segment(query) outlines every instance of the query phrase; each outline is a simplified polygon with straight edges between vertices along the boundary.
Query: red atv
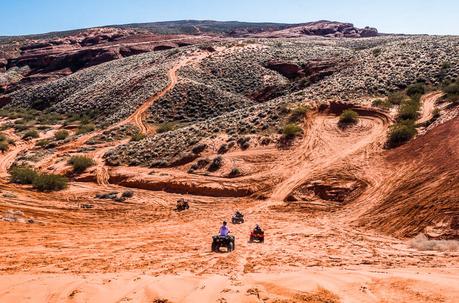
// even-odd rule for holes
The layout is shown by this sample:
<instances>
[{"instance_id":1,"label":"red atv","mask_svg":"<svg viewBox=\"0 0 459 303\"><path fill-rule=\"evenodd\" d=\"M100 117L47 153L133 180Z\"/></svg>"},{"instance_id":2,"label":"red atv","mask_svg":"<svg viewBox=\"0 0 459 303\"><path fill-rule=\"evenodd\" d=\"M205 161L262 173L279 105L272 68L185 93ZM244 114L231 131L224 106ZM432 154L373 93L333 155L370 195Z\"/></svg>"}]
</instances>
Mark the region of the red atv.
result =
<instances>
[{"instance_id":1,"label":"red atv","mask_svg":"<svg viewBox=\"0 0 459 303\"><path fill-rule=\"evenodd\" d=\"M263 243L264 241L264 232L261 228L257 227L253 229L250 235L249 243L250 242L256 242Z\"/></svg>"}]
</instances>

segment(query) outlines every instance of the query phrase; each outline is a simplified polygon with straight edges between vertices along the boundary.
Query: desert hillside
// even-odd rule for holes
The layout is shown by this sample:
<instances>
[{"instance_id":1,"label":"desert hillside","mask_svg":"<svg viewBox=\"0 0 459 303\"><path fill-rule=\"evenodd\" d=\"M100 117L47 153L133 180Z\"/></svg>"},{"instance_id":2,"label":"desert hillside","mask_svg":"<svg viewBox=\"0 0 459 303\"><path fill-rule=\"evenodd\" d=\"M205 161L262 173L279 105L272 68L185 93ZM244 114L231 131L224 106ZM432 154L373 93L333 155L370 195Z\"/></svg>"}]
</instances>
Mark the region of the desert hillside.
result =
<instances>
[{"instance_id":1,"label":"desert hillside","mask_svg":"<svg viewBox=\"0 0 459 303\"><path fill-rule=\"evenodd\" d=\"M375 28L357 28L348 23L321 21L301 24L245 23L202 21L177 22L112 26L37 36L1 38L0 43L0 287L0 302L424 302L455 302L459 296L457 281L459 270L459 36L379 35ZM224 220L229 221L237 209L244 214L244 224L228 224L236 240L234 250L211 251L212 238ZM252 243L248 237L257 223L265 230L264 243ZM185 201L190 208L178 208Z\"/></svg>"}]
</instances>

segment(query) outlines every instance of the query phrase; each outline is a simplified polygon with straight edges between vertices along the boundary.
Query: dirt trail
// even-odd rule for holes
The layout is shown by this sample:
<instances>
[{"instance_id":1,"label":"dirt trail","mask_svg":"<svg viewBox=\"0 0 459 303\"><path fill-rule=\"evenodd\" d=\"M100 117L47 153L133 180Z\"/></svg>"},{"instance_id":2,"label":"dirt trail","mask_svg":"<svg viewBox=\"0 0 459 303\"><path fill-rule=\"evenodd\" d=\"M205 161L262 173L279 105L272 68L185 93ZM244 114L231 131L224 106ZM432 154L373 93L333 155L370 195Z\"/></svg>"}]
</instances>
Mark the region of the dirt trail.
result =
<instances>
[{"instance_id":1,"label":"dirt trail","mask_svg":"<svg viewBox=\"0 0 459 303\"><path fill-rule=\"evenodd\" d=\"M197 62L209 54L204 52L200 52L181 60L168 71L169 84L158 93L148 98L135 112L125 119L104 129L98 130L82 135L75 140L58 147L58 152L51 155L41 160L36 166L42 169L49 167L64 153L79 148L91 139L107 131L113 130L125 125L132 124L138 128L145 135L153 133L155 130L144 121L145 116L149 108L158 100L174 88L178 80L176 73L182 67L192 61ZM97 180L103 184L107 183L109 178L107 170L103 165L98 165L97 174ZM127 143L124 141L118 141L117 144L111 144L111 148L114 148L122 142ZM106 151L109 149L103 149Z\"/></svg>"},{"instance_id":2,"label":"dirt trail","mask_svg":"<svg viewBox=\"0 0 459 303\"><path fill-rule=\"evenodd\" d=\"M177 76L177 71L182 67L188 63L193 60L198 60L203 58L206 54L201 54L196 56L192 56L182 60L168 71L169 83L163 90L147 99L130 117L123 121L123 124L128 124L133 123L141 132L141 133L146 135L150 133L152 129L149 129L148 125L144 121L145 116L148 110L157 100L161 98L171 90L174 88L178 81Z\"/></svg>"},{"instance_id":3,"label":"dirt trail","mask_svg":"<svg viewBox=\"0 0 459 303\"><path fill-rule=\"evenodd\" d=\"M310 126L308 125L305 130L305 137L299 147L295 148L294 153L288 155L283 163L282 167L276 167L275 171L288 177L283 181L276 185L271 196L271 200L276 201L284 201L291 192L315 174L326 169L331 170L334 164L358 152L369 152L368 147L373 147L380 143L388 128L388 124L383 120L377 117L367 116L361 116L358 124L347 129L340 129L338 126L338 118L335 116L327 116L317 115L313 120Z\"/></svg>"},{"instance_id":4,"label":"dirt trail","mask_svg":"<svg viewBox=\"0 0 459 303\"><path fill-rule=\"evenodd\" d=\"M24 140L13 132L5 132L6 135L15 141L15 143L12 147L10 144L10 149L5 153L0 155L0 178L5 178L9 176L8 170L14 162L19 154L24 151L32 148L35 144L35 140L31 140L27 141Z\"/></svg>"},{"instance_id":5,"label":"dirt trail","mask_svg":"<svg viewBox=\"0 0 459 303\"><path fill-rule=\"evenodd\" d=\"M432 114L435 107L435 102L436 104L437 100L443 96L442 92L435 91L425 95L421 98L421 113L419 118L417 122L418 123L420 124L426 122L432 118Z\"/></svg>"}]
</instances>

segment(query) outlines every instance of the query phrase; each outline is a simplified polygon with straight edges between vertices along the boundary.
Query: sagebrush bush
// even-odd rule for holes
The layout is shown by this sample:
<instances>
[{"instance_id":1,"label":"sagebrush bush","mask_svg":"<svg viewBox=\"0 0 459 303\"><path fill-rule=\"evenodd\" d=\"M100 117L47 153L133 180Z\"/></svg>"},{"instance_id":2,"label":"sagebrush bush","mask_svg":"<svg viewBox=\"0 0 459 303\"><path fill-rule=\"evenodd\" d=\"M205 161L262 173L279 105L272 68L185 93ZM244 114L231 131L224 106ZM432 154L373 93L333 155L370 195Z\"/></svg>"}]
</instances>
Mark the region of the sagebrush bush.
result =
<instances>
[{"instance_id":1,"label":"sagebrush bush","mask_svg":"<svg viewBox=\"0 0 459 303\"><path fill-rule=\"evenodd\" d=\"M55 174L51 174L43 173L44 174L39 174L33 179L32 183L33 187L39 191L52 191L61 190L66 188L68 183L68 179L64 176Z\"/></svg>"},{"instance_id":2,"label":"sagebrush bush","mask_svg":"<svg viewBox=\"0 0 459 303\"><path fill-rule=\"evenodd\" d=\"M211 163L208 168L208 172L209 171L213 172L218 170L219 169L220 169L223 164L223 158L220 156L216 156Z\"/></svg>"},{"instance_id":3,"label":"sagebrush bush","mask_svg":"<svg viewBox=\"0 0 459 303\"><path fill-rule=\"evenodd\" d=\"M95 130L96 128L95 124L91 123L88 123L80 125L77 131L77 134L83 134L91 132Z\"/></svg>"},{"instance_id":4,"label":"sagebrush bush","mask_svg":"<svg viewBox=\"0 0 459 303\"><path fill-rule=\"evenodd\" d=\"M146 136L140 132L138 131L134 133L131 136L131 141L139 141L143 140Z\"/></svg>"},{"instance_id":5,"label":"sagebrush bush","mask_svg":"<svg viewBox=\"0 0 459 303\"><path fill-rule=\"evenodd\" d=\"M66 130L60 130L55 133L54 138L57 140L64 140L69 136L69 132Z\"/></svg>"},{"instance_id":6,"label":"sagebrush bush","mask_svg":"<svg viewBox=\"0 0 459 303\"><path fill-rule=\"evenodd\" d=\"M171 131L176 129L177 127L175 123L170 122L167 122L160 124L157 129L157 133L163 133Z\"/></svg>"},{"instance_id":7,"label":"sagebrush bush","mask_svg":"<svg viewBox=\"0 0 459 303\"><path fill-rule=\"evenodd\" d=\"M304 106L300 105L292 110L290 115L289 118L289 122L297 122L303 120L309 109L307 106Z\"/></svg>"},{"instance_id":8,"label":"sagebrush bush","mask_svg":"<svg viewBox=\"0 0 459 303\"><path fill-rule=\"evenodd\" d=\"M40 147L45 147L50 143L49 139L42 139L40 140L35 144Z\"/></svg>"},{"instance_id":9,"label":"sagebrush bush","mask_svg":"<svg viewBox=\"0 0 459 303\"><path fill-rule=\"evenodd\" d=\"M69 159L68 163L73 166L73 171L76 173L81 173L85 171L88 168L95 164L94 160L88 157L84 156L73 156Z\"/></svg>"},{"instance_id":10,"label":"sagebrush bush","mask_svg":"<svg viewBox=\"0 0 459 303\"><path fill-rule=\"evenodd\" d=\"M409 100L402 103L400 107L398 116L398 120L411 120L415 121L419 116L419 112L420 105L418 101L413 100Z\"/></svg>"},{"instance_id":11,"label":"sagebrush bush","mask_svg":"<svg viewBox=\"0 0 459 303\"><path fill-rule=\"evenodd\" d=\"M459 103L459 80L455 80L457 81L448 85L443 88L443 91L445 94L444 98L449 101L455 103Z\"/></svg>"},{"instance_id":12,"label":"sagebrush bush","mask_svg":"<svg viewBox=\"0 0 459 303\"><path fill-rule=\"evenodd\" d=\"M26 140L28 139L37 138L39 137L39 135L37 131L35 130L30 130L26 132L25 132L22 138Z\"/></svg>"},{"instance_id":13,"label":"sagebrush bush","mask_svg":"<svg viewBox=\"0 0 459 303\"><path fill-rule=\"evenodd\" d=\"M291 139L302 133L302 128L296 124L292 123L289 123L283 127L282 133L286 139Z\"/></svg>"},{"instance_id":14,"label":"sagebrush bush","mask_svg":"<svg viewBox=\"0 0 459 303\"><path fill-rule=\"evenodd\" d=\"M388 97L387 101L394 105L400 105L406 97L403 93L399 92L394 92L396 93L389 94Z\"/></svg>"},{"instance_id":15,"label":"sagebrush bush","mask_svg":"<svg viewBox=\"0 0 459 303\"><path fill-rule=\"evenodd\" d=\"M232 168L232 169L229 174L228 176L231 178L233 178L237 177L241 175L241 172L239 168Z\"/></svg>"},{"instance_id":16,"label":"sagebrush bush","mask_svg":"<svg viewBox=\"0 0 459 303\"><path fill-rule=\"evenodd\" d=\"M9 146L8 142L4 141L0 141L0 152L4 153L4 152L8 151L9 147Z\"/></svg>"},{"instance_id":17,"label":"sagebrush bush","mask_svg":"<svg viewBox=\"0 0 459 303\"><path fill-rule=\"evenodd\" d=\"M348 109L343 111L339 118L339 124L342 125L347 125L354 124L358 122L358 113L350 109Z\"/></svg>"},{"instance_id":18,"label":"sagebrush bush","mask_svg":"<svg viewBox=\"0 0 459 303\"><path fill-rule=\"evenodd\" d=\"M413 123L398 123L393 126L389 132L387 140L386 145L388 148L392 148L397 147L405 143L411 139L416 135L416 129Z\"/></svg>"},{"instance_id":19,"label":"sagebrush bush","mask_svg":"<svg viewBox=\"0 0 459 303\"><path fill-rule=\"evenodd\" d=\"M423 95L426 91L426 88L424 84L422 83L417 83L407 87L406 92L407 95L411 97Z\"/></svg>"},{"instance_id":20,"label":"sagebrush bush","mask_svg":"<svg viewBox=\"0 0 459 303\"><path fill-rule=\"evenodd\" d=\"M29 167L17 166L10 168L10 182L18 184L32 184L33 180L38 176L37 172L33 169Z\"/></svg>"},{"instance_id":21,"label":"sagebrush bush","mask_svg":"<svg viewBox=\"0 0 459 303\"><path fill-rule=\"evenodd\" d=\"M372 101L372 106L375 107L387 109L391 108L393 105L392 103L387 100L377 99Z\"/></svg>"}]
</instances>

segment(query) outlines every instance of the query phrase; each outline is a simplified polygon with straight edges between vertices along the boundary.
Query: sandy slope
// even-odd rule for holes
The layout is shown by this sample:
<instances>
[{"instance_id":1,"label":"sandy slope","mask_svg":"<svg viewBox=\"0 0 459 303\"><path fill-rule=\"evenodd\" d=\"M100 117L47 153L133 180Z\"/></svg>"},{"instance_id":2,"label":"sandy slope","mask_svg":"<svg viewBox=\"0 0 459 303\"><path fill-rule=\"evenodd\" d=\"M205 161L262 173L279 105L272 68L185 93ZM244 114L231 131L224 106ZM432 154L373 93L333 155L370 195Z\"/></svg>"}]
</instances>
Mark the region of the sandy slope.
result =
<instances>
[{"instance_id":1,"label":"sandy slope","mask_svg":"<svg viewBox=\"0 0 459 303\"><path fill-rule=\"evenodd\" d=\"M22 274L6 277L0 275L0 299L4 302L151 302L158 298L167 299L171 302L272 302L276 298L288 298L297 294L314 293L318 287L322 287L339 296L343 302L455 302L459 294L459 288L456 281L457 276L449 270L434 272L428 269L422 272L414 270L397 271L397 270L372 271L365 268L353 268L351 269L316 269L278 274L249 274L239 278L211 275L199 277L187 274L178 277L171 275L156 277L139 273L105 274L93 274L82 276L51 274L30 275ZM54 285L53 289L46 289L41 285Z\"/></svg>"},{"instance_id":2,"label":"sandy slope","mask_svg":"<svg viewBox=\"0 0 459 303\"><path fill-rule=\"evenodd\" d=\"M103 165L102 156L107 149L123 142L117 141L101 146L93 154L97 164L90 183L73 182L69 188L57 193L36 193L27 188L0 182L0 217L14 210L20 218L33 218L34 224L0 222L0 302L151 302L155 299L166 298L174 302L273 302L277 298L294 298L301 292L311 293L319 286L333 292L344 302L455 302L459 289L454 283L459 274L459 252L418 251L410 247L408 242L355 225L355 221L361 214L374 207L395 185L386 176L404 174L387 165L382 147L390 119L382 113L360 107L360 123L344 130L337 126L338 117L331 113L311 114L306 120L304 136L289 150L259 147L243 153L237 151L224 155L251 168L243 178L229 179L220 176L188 175L182 167L176 169L150 170L143 168L118 168L110 171ZM287 204L280 202L293 192L299 191L307 182L337 180L351 178L365 184L362 194L340 206L316 197ZM228 220L237 208L246 214L246 224L230 227L236 238L236 250L230 254L210 252L211 235L215 233L223 220ZM112 184L119 174L134 188L134 197L122 203L94 198L97 193L112 191L123 192L126 188ZM266 231L266 243L256 244L246 242L250 229L258 222ZM241 188L261 192L271 199L261 200L252 197L222 196L222 192L235 191ZM190 199L190 211L179 213L174 211L175 202L182 197ZM181 184L174 193L155 188L154 184ZM143 122L144 107L130 120L147 129ZM6 168L15 155L0 158ZM212 188L221 190L218 197L209 194ZM86 142L80 138L69 150ZM94 208L81 208L90 203Z\"/></svg>"}]
</instances>

